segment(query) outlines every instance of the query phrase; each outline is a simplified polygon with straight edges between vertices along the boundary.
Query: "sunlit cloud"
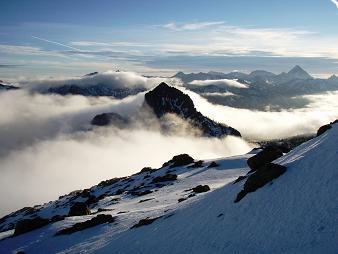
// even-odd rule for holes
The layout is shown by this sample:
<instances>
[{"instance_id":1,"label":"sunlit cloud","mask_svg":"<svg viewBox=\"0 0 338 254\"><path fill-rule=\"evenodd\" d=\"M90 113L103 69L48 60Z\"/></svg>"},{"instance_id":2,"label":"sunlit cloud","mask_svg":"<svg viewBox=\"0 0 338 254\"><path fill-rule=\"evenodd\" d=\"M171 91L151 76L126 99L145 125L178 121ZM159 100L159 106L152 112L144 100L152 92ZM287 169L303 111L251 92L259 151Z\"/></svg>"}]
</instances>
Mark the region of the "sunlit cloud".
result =
<instances>
[{"instance_id":1,"label":"sunlit cloud","mask_svg":"<svg viewBox=\"0 0 338 254\"><path fill-rule=\"evenodd\" d=\"M225 23L224 21L217 21L215 22L203 22L185 23L181 23L171 22L161 26L163 27L171 30L180 31L190 31L206 29L212 27L216 27Z\"/></svg>"},{"instance_id":2,"label":"sunlit cloud","mask_svg":"<svg viewBox=\"0 0 338 254\"><path fill-rule=\"evenodd\" d=\"M189 84L202 86L211 85L227 87L246 88L248 88L248 86L235 80L223 79L220 79L216 80L195 80L191 82Z\"/></svg>"},{"instance_id":3,"label":"sunlit cloud","mask_svg":"<svg viewBox=\"0 0 338 254\"><path fill-rule=\"evenodd\" d=\"M331 0L332 3L335 4L335 5L338 9L338 1L336 0Z\"/></svg>"}]
</instances>

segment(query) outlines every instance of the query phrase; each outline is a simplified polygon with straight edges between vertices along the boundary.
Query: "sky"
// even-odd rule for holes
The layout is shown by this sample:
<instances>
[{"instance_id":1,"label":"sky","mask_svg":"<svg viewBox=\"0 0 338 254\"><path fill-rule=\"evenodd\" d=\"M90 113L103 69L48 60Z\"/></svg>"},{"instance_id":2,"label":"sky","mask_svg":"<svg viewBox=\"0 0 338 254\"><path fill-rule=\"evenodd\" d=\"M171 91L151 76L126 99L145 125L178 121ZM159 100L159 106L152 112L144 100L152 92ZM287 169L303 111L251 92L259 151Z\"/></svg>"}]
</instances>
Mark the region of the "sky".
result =
<instances>
[{"instance_id":1,"label":"sky","mask_svg":"<svg viewBox=\"0 0 338 254\"><path fill-rule=\"evenodd\" d=\"M95 71L118 70L134 71L142 74L169 76L178 71L190 72L207 71L239 71L248 72L258 69L263 69L277 73L291 69L294 65L299 64L315 76L324 77L338 73L338 0L298 0L273 1L261 0L249 1L239 0L235 1L221 0L204 1L200 0L151 0L145 1L127 0L119 1L115 0L88 1L90 0L56 1L35 0L27 1L12 0L0 2L0 80L15 80L30 77L63 76L75 76Z\"/></svg>"}]
</instances>

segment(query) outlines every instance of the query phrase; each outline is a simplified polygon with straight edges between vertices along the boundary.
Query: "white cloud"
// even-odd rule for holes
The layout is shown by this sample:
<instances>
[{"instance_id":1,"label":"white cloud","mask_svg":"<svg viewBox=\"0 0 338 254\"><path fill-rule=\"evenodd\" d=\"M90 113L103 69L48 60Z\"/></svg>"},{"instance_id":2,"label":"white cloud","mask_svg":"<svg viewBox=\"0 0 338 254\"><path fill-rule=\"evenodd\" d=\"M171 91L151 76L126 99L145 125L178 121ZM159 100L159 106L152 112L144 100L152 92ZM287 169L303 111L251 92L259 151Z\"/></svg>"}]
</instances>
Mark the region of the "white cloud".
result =
<instances>
[{"instance_id":1,"label":"white cloud","mask_svg":"<svg viewBox=\"0 0 338 254\"><path fill-rule=\"evenodd\" d=\"M92 131L86 131L91 118L98 113L115 111L123 115L132 114L142 105L144 98L142 94L119 101L106 98L87 98L80 96L57 96L33 94L22 91L15 91L0 94L0 107L7 109L0 117L0 138L1 142L0 163L0 190L1 194L0 199L0 217L6 213L20 208L48 201L73 190L87 188L103 180L118 176L125 176L139 171L145 166L159 167L173 156L180 153L188 153L197 159L202 159L234 155L244 153L252 149L243 140L233 137L221 139L213 139L193 137L188 135L163 135L151 126L147 128L139 126L129 129L119 130L112 127L102 128L97 128Z\"/></svg>"},{"instance_id":2,"label":"white cloud","mask_svg":"<svg viewBox=\"0 0 338 254\"><path fill-rule=\"evenodd\" d=\"M161 26L163 27L171 30L180 31L188 31L201 30L213 27L216 27L221 25L225 23L224 21L217 21L215 22L202 22L186 23L182 23L182 24L174 22L168 23L164 25Z\"/></svg>"},{"instance_id":3,"label":"white cloud","mask_svg":"<svg viewBox=\"0 0 338 254\"><path fill-rule=\"evenodd\" d=\"M336 5L337 9L338 7L338 1L336 0L331 0L332 3Z\"/></svg>"},{"instance_id":4,"label":"white cloud","mask_svg":"<svg viewBox=\"0 0 338 254\"><path fill-rule=\"evenodd\" d=\"M84 87L94 85L103 84L111 87L112 88L142 88L149 89L160 83L164 79L158 78L148 78L138 74L134 72L117 71L107 71L105 72L96 74L96 75L76 77L70 78L49 78L26 80L19 82L22 86L29 89L34 90L46 89L50 87L56 87L64 85L69 85L73 84Z\"/></svg>"},{"instance_id":5,"label":"white cloud","mask_svg":"<svg viewBox=\"0 0 338 254\"><path fill-rule=\"evenodd\" d=\"M310 134L314 134L319 127L332 121L338 118L338 92L317 95L305 96L312 102L305 108L303 108L278 112L264 111L234 108L213 104L209 102L204 98L193 92L180 87L180 89L189 95L194 102L197 109L203 114L215 120L229 125L239 130L244 137L251 140L266 140L284 138L300 135Z\"/></svg>"},{"instance_id":6,"label":"white cloud","mask_svg":"<svg viewBox=\"0 0 338 254\"><path fill-rule=\"evenodd\" d=\"M223 86L227 87L227 86L231 87L242 88L247 88L249 87L245 84L241 83L236 80L222 79L218 79L220 80L195 80L191 82L190 83L190 84L202 86L210 85Z\"/></svg>"}]
</instances>

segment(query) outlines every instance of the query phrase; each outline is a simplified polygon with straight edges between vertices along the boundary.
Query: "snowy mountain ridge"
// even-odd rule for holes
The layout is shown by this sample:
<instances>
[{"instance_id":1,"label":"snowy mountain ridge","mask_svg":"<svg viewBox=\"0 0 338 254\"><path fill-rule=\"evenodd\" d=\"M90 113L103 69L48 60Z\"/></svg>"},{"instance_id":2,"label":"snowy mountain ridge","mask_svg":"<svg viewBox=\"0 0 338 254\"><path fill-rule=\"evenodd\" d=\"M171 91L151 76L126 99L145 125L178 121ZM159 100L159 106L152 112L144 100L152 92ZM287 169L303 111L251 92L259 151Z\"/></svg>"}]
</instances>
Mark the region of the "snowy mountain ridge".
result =
<instances>
[{"instance_id":1,"label":"snowy mountain ridge","mask_svg":"<svg viewBox=\"0 0 338 254\"><path fill-rule=\"evenodd\" d=\"M324 128L317 137L301 145L273 162L287 168L286 172L245 197L237 203L233 201L245 185L246 180L238 176L250 177L249 169L246 160L255 155L258 151L240 156L204 161L197 161L186 155L175 157L158 169L145 168L133 176L105 181L89 189L70 193L53 202L11 214L0 221L1 231L13 228L15 223L24 218L33 218L38 216L55 219L46 225L26 233L3 239L0 243L0 253L15 253L20 250L29 253L45 253L46 248L51 253L218 253L336 253L338 232L337 211L338 198L336 185L338 178L336 163L337 159L338 125L336 122ZM111 215L114 220L67 235L56 235L62 230L78 224L77 229L81 223L95 218L99 214ZM79 216L62 216L68 214L72 205L79 202L87 203L90 210ZM2 238L13 235L13 229L0 234Z\"/></svg>"}]
</instances>

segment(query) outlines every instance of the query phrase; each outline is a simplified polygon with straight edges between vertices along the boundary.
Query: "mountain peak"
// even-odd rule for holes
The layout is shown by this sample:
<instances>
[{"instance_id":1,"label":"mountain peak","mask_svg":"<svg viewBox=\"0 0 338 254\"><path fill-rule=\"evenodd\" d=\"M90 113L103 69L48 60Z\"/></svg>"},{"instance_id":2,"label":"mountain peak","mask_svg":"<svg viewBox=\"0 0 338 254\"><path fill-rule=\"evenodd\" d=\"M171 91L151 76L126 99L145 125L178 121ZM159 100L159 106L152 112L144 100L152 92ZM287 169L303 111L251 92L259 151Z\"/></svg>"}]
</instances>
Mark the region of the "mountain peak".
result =
<instances>
[{"instance_id":1,"label":"mountain peak","mask_svg":"<svg viewBox=\"0 0 338 254\"><path fill-rule=\"evenodd\" d=\"M312 79L312 76L310 75L303 69L298 65L295 65L288 73L288 74L293 76L294 77L298 79Z\"/></svg>"},{"instance_id":2,"label":"mountain peak","mask_svg":"<svg viewBox=\"0 0 338 254\"><path fill-rule=\"evenodd\" d=\"M177 115L185 120L187 120L195 127L202 131L204 136L221 137L226 135L230 135L241 136L239 132L233 128L223 124L217 123L197 111L192 100L189 96L178 89L174 87L168 86L166 83L162 82L157 87L150 91L145 94L145 103L152 109L154 114L159 118L169 113Z\"/></svg>"}]
</instances>

